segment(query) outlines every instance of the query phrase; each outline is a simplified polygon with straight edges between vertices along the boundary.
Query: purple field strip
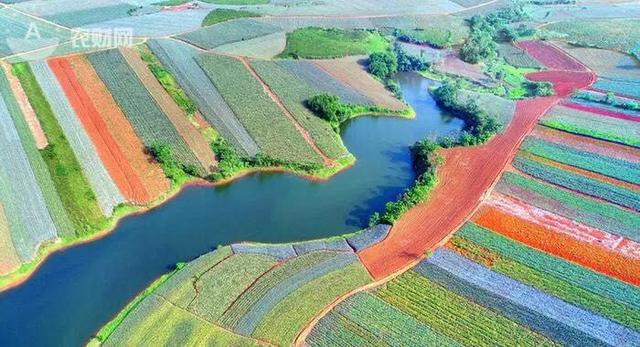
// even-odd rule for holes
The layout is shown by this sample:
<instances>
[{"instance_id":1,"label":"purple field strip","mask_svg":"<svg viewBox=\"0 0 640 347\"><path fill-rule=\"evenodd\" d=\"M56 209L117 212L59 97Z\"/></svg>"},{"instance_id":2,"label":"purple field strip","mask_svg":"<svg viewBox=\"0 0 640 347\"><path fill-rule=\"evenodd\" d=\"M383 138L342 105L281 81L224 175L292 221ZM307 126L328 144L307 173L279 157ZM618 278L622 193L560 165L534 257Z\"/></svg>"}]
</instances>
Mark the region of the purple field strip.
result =
<instances>
[{"instance_id":1,"label":"purple field strip","mask_svg":"<svg viewBox=\"0 0 640 347\"><path fill-rule=\"evenodd\" d=\"M325 239L304 242L293 244L293 247L297 255L302 255L314 251L322 251L320 250L343 252L353 252L353 250L346 240L342 238L336 238L338 239L323 240Z\"/></svg>"},{"instance_id":2,"label":"purple field strip","mask_svg":"<svg viewBox=\"0 0 640 347\"><path fill-rule=\"evenodd\" d=\"M567 303L557 298L543 293L538 290L505 276L492 271L485 267L453 252L440 248L426 262L434 265L461 279L477 286L489 292L500 296L507 300L511 301L545 316L554 319L608 344L616 346L630 346L640 341L640 333L627 328L600 316ZM420 271L420 264L416 271Z\"/></svg>"},{"instance_id":3,"label":"purple field strip","mask_svg":"<svg viewBox=\"0 0 640 347\"><path fill-rule=\"evenodd\" d=\"M55 116L72 148L75 155L97 198L100 207L105 216L111 216L115 207L126 201L99 158L95 147L84 129L57 79L47 64L41 61L30 64L33 72Z\"/></svg>"},{"instance_id":4,"label":"purple field strip","mask_svg":"<svg viewBox=\"0 0 640 347\"><path fill-rule=\"evenodd\" d=\"M277 258L281 260L296 257L296 252L291 244L260 244L240 243L231 245L234 254L258 254L270 256Z\"/></svg>"},{"instance_id":5,"label":"purple field strip","mask_svg":"<svg viewBox=\"0 0 640 347\"><path fill-rule=\"evenodd\" d=\"M315 279L346 266L359 260L354 254L340 254L303 270L279 283L268 291L261 297L241 319L234 330L244 335L251 335L255 330L261 321L268 313L273 308L287 296L299 288Z\"/></svg>"},{"instance_id":6,"label":"purple field strip","mask_svg":"<svg viewBox=\"0 0 640 347\"><path fill-rule=\"evenodd\" d=\"M353 236L347 237L347 241L352 248L357 252L359 252L376 244L384 239L388 234L391 228L390 225L383 224L379 224L374 226L357 233Z\"/></svg>"},{"instance_id":7,"label":"purple field strip","mask_svg":"<svg viewBox=\"0 0 640 347\"><path fill-rule=\"evenodd\" d=\"M56 235L56 228L50 215L43 195L41 191L36 177L32 169L17 132L4 99L0 97L0 163L0 199L4 205L11 231L12 242L20 259L25 262L33 259L39 245L44 241L54 239ZM18 174L20 179L15 179Z\"/></svg>"}]
</instances>

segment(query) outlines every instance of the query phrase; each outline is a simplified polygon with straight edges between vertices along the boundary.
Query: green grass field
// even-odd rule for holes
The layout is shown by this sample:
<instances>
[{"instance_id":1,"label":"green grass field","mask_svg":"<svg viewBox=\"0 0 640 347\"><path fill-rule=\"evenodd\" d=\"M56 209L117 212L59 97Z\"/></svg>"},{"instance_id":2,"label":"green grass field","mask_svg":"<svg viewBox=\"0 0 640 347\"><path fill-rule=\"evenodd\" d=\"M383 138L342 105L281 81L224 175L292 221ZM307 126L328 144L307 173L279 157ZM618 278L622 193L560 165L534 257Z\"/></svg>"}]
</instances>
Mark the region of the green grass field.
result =
<instances>
[{"instance_id":1,"label":"green grass field","mask_svg":"<svg viewBox=\"0 0 640 347\"><path fill-rule=\"evenodd\" d=\"M219 8L213 10L207 14L202 23L203 27L209 26L226 21L239 18L254 17L258 17L262 15L254 12L243 10L225 9Z\"/></svg>"},{"instance_id":2,"label":"green grass field","mask_svg":"<svg viewBox=\"0 0 640 347\"><path fill-rule=\"evenodd\" d=\"M356 30L328 29L314 28L306 28L298 29L287 35L287 46L279 57L292 58L304 58L325 59L341 57L353 55L363 55L386 50L389 46L389 42L376 31L366 30Z\"/></svg>"}]
</instances>

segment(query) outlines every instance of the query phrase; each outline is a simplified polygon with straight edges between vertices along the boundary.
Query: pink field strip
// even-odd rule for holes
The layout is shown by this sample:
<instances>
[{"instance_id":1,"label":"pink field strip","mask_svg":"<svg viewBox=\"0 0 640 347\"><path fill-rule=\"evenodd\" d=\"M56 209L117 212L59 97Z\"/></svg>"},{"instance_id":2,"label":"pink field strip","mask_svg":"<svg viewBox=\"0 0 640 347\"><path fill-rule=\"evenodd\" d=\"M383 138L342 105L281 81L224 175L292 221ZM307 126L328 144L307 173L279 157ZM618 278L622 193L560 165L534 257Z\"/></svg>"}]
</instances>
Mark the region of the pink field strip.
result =
<instances>
[{"instance_id":1,"label":"pink field strip","mask_svg":"<svg viewBox=\"0 0 640 347\"><path fill-rule=\"evenodd\" d=\"M640 243L581 224L539 208L527 204L517 199L495 192L494 192L489 200L485 203L504 212L522 219L545 227L558 233L564 234L585 243L602 247L632 259L636 260L640 260Z\"/></svg>"},{"instance_id":2,"label":"pink field strip","mask_svg":"<svg viewBox=\"0 0 640 347\"><path fill-rule=\"evenodd\" d=\"M633 116L623 113L595 107L588 106L571 102L565 102L562 106L573 109L592 113L608 117L636 122L640 122L640 117L636 116Z\"/></svg>"},{"instance_id":3,"label":"pink field strip","mask_svg":"<svg viewBox=\"0 0 640 347\"><path fill-rule=\"evenodd\" d=\"M517 46L527 52L532 57L550 69L564 71L589 71L584 65L574 58L570 56L559 48L551 44L540 41L521 41L516 43Z\"/></svg>"}]
</instances>

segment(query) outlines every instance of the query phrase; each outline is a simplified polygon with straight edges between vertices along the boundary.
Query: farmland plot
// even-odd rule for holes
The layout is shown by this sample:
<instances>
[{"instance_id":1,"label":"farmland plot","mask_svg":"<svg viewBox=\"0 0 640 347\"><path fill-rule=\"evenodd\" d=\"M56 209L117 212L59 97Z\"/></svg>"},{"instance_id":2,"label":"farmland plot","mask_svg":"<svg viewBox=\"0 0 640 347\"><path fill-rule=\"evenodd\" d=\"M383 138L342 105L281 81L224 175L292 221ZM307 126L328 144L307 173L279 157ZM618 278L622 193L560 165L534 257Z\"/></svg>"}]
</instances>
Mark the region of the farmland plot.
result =
<instances>
[{"instance_id":1,"label":"farmland plot","mask_svg":"<svg viewBox=\"0 0 640 347\"><path fill-rule=\"evenodd\" d=\"M329 93L337 96L341 98L342 102L351 104L364 105L374 105L372 101L356 91L348 87L341 82L335 79L312 62L303 60L282 60L277 63L286 69L287 71L316 89L319 93Z\"/></svg>"},{"instance_id":2,"label":"farmland plot","mask_svg":"<svg viewBox=\"0 0 640 347\"><path fill-rule=\"evenodd\" d=\"M222 45L211 50L212 52L224 55L244 56L244 57L264 59L270 59L278 55L285 49L286 43L286 37L285 33L280 32L278 33L271 34L253 39L240 41Z\"/></svg>"},{"instance_id":3,"label":"farmland plot","mask_svg":"<svg viewBox=\"0 0 640 347\"><path fill-rule=\"evenodd\" d=\"M4 163L0 167L0 201L4 208L11 230L11 237L17 253L21 260L25 262L32 260L39 246L42 242L54 239L56 235L56 228L50 215L35 175L31 167L8 109L4 100L0 100L0 149L0 162ZM15 179L16 173L20 173L20 179Z\"/></svg>"},{"instance_id":4,"label":"farmland plot","mask_svg":"<svg viewBox=\"0 0 640 347\"><path fill-rule=\"evenodd\" d=\"M30 1L26 1L13 5L17 9L26 12L35 16L51 16L67 12L84 11L122 4L122 1L116 0L96 0L89 2L81 2L70 0L59 0L55 2L44 0L31 0Z\"/></svg>"},{"instance_id":5,"label":"farmland plot","mask_svg":"<svg viewBox=\"0 0 640 347\"><path fill-rule=\"evenodd\" d=\"M10 91L18 87L22 90L19 79L9 71L0 75L0 92L11 116L31 166L52 218L57 230L58 236L63 237L71 237L75 235L75 229L64 206L44 160L42 156L38 150L43 148L39 148L33 136L31 127L28 123L27 117L23 116L19 103ZM24 102L30 106L29 101L24 99ZM39 122L37 118L31 121ZM32 116L36 117L35 112ZM12 84L16 85L10 88ZM40 135L44 136L44 132Z\"/></svg>"},{"instance_id":6,"label":"farmland plot","mask_svg":"<svg viewBox=\"0 0 640 347\"><path fill-rule=\"evenodd\" d=\"M98 202L105 216L110 216L117 205L124 202L124 198L115 184L97 155L96 147L92 143L65 95L64 91L48 65L44 62L36 62L31 64L31 68L47 99L58 122L62 128L81 166L83 171L96 195Z\"/></svg>"},{"instance_id":7,"label":"farmland plot","mask_svg":"<svg viewBox=\"0 0 640 347\"><path fill-rule=\"evenodd\" d=\"M11 229L3 206L0 202L0 276L9 273L19 266L21 262L16 252L12 238Z\"/></svg>"},{"instance_id":8,"label":"farmland plot","mask_svg":"<svg viewBox=\"0 0 640 347\"><path fill-rule=\"evenodd\" d=\"M564 53L558 48L550 44L545 43L541 41L521 41L516 44L517 46L525 51L529 55L545 66L550 69L566 71L585 71L585 67L579 62Z\"/></svg>"},{"instance_id":9,"label":"farmland plot","mask_svg":"<svg viewBox=\"0 0 640 347\"><path fill-rule=\"evenodd\" d=\"M379 82L369 75L359 63L357 57L352 57L343 59L329 60L319 60L313 61L320 67L335 78L341 81L349 87L354 89L380 106L397 111L406 109L408 107L396 98Z\"/></svg>"},{"instance_id":10,"label":"farmland plot","mask_svg":"<svg viewBox=\"0 0 640 347\"><path fill-rule=\"evenodd\" d=\"M168 145L175 159L185 165L192 166L202 171L202 168L194 155L188 147L167 117L158 106L151 95L127 64L123 56L116 50L111 50L90 54L88 57L98 74L107 86L129 120L144 144L148 147L158 143Z\"/></svg>"},{"instance_id":11,"label":"farmland plot","mask_svg":"<svg viewBox=\"0 0 640 347\"><path fill-rule=\"evenodd\" d=\"M94 193L65 135L28 64L21 63L13 66L13 72L19 79L39 120L48 139L49 145L39 153L29 149L34 147L26 146L27 152L30 156L33 168L38 175L40 183L51 208L52 214L58 225L64 224L64 213L58 212L65 210L73 224L73 228L60 228L70 232L75 229L77 236L94 231L104 222L104 216L98 204ZM28 136L26 124L20 123L19 119L23 119L18 111L14 111L13 115L15 124L24 124L18 128L24 144L31 143ZM11 109L17 110L17 106L11 107L12 102L7 104ZM62 202L64 209L59 208L58 199ZM46 172L43 167L42 162L46 164Z\"/></svg>"},{"instance_id":12,"label":"farmland plot","mask_svg":"<svg viewBox=\"0 0 640 347\"><path fill-rule=\"evenodd\" d=\"M503 131L509 124L514 116L516 108L516 102L514 101L491 94L480 93L468 90L461 90L458 94L458 98L463 102L468 102L472 100L476 102L484 109L488 110L488 113L495 117L503 127Z\"/></svg>"},{"instance_id":13,"label":"farmland plot","mask_svg":"<svg viewBox=\"0 0 640 347\"><path fill-rule=\"evenodd\" d=\"M509 43L503 43L498 45L498 54L504 58L507 63L516 67L527 68L542 68L541 64L530 56L520 48L513 45Z\"/></svg>"},{"instance_id":14,"label":"farmland plot","mask_svg":"<svg viewBox=\"0 0 640 347\"><path fill-rule=\"evenodd\" d=\"M178 36L178 38L199 47L206 49L211 49L226 44L253 39L259 37L269 35L281 31L278 27L258 22L251 19L238 19L221 23L184 34Z\"/></svg>"},{"instance_id":15,"label":"farmland plot","mask_svg":"<svg viewBox=\"0 0 640 347\"><path fill-rule=\"evenodd\" d=\"M278 96L288 110L307 131L324 154L333 159L340 159L348 156L349 154L344 146L340 137L331 127L328 122L321 119L309 111L304 104L305 101L317 94L316 90L279 66L276 62L270 61L255 61L250 64L260 76Z\"/></svg>"},{"instance_id":16,"label":"farmland plot","mask_svg":"<svg viewBox=\"0 0 640 347\"><path fill-rule=\"evenodd\" d=\"M202 55L196 59L216 88L258 145L264 155L280 162L291 162L314 166L322 164L322 160L274 101L269 96L260 84L245 67L242 62L229 57L210 55Z\"/></svg>"},{"instance_id":17,"label":"farmland plot","mask_svg":"<svg viewBox=\"0 0 640 347\"><path fill-rule=\"evenodd\" d=\"M588 198L569 191L559 189L555 186L509 172L502 177L496 187L497 191L515 198L580 223L608 232L635 240L640 242L640 234L636 228L640 223L640 216L609 203Z\"/></svg>"},{"instance_id":18,"label":"farmland plot","mask_svg":"<svg viewBox=\"0 0 640 347\"><path fill-rule=\"evenodd\" d=\"M187 118L187 114L177 105L142 60L137 52L127 48L121 48L120 52L140 80L166 115L185 142L193 152L206 173L212 172L217 165L214 154L209 144L196 128L191 124Z\"/></svg>"},{"instance_id":19,"label":"farmland plot","mask_svg":"<svg viewBox=\"0 0 640 347\"><path fill-rule=\"evenodd\" d=\"M138 202L148 200L148 195L140 179L127 161L117 143L108 131L95 106L90 99L73 70L69 61L61 58L48 60L52 70L56 76L87 134L92 141L102 162L122 194L127 201Z\"/></svg>"},{"instance_id":20,"label":"farmland plot","mask_svg":"<svg viewBox=\"0 0 640 347\"><path fill-rule=\"evenodd\" d=\"M583 111L575 110L560 106L556 106L549 111L542 119L540 124L553 128L576 134L583 135L636 147L640 147L640 125L636 122L622 120L606 117Z\"/></svg>"},{"instance_id":21,"label":"farmland plot","mask_svg":"<svg viewBox=\"0 0 640 347\"><path fill-rule=\"evenodd\" d=\"M116 4L100 7L95 7L77 10L70 10L49 15L42 17L48 20L67 27L78 27L82 26L130 16L128 12L136 9L136 5L125 3L116 3Z\"/></svg>"},{"instance_id":22,"label":"farmland plot","mask_svg":"<svg viewBox=\"0 0 640 347\"><path fill-rule=\"evenodd\" d=\"M48 23L34 19L9 8L4 7L0 9L0 28L7 30L10 34L5 37L0 43L0 57L8 56L19 53L47 47L52 47L44 49L45 52L56 49L53 46L67 40L71 37L71 32L66 29L56 27ZM40 39L25 39L29 32L31 23L37 24Z\"/></svg>"},{"instance_id":23,"label":"farmland plot","mask_svg":"<svg viewBox=\"0 0 640 347\"><path fill-rule=\"evenodd\" d=\"M594 83L593 88L604 91L608 91L613 92L617 94L624 95L635 98L640 98L640 82L631 78L623 78L625 79L618 78L614 79L602 78L598 78L598 80Z\"/></svg>"},{"instance_id":24,"label":"farmland plot","mask_svg":"<svg viewBox=\"0 0 640 347\"><path fill-rule=\"evenodd\" d=\"M254 156L258 153L258 146L243 126L204 72L194 59L200 52L186 44L170 40L151 40L148 45L167 69L171 72L185 92L197 105L201 113L210 124L243 155Z\"/></svg>"},{"instance_id":25,"label":"farmland plot","mask_svg":"<svg viewBox=\"0 0 640 347\"><path fill-rule=\"evenodd\" d=\"M568 44L556 43L566 51L591 69L595 71L599 77L614 79L619 78L629 78L640 79L640 64L629 55L610 50L582 47L578 47Z\"/></svg>"},{"instance_id":26,"label":"farmland plot","mask_svg":"<svg viewBox=\"0 0 640 347\"><path fill-rule=\"evenodd\" d=\"M103 29L126 28L132 28L134 36L155 37L161 37L178 34L199 29L203 20L210 10L203 8L199 9L190 9L182 11L163 11L137 16L129 16L117 19L82 26L81 29Z\"/></svg>"},{"instance_id":27,"label":"farmland plot","mask_svg":"<svg viewBox=\"0 0 640 347\"><path fill-rule=\"evenodd\" d=\"M628 18L626 19L607 20L599 19L574 20L552 23L543 27L543 30L556 34L560 34L562 39L580 46L591 47L595 47L628 53L635 48L640 39L640 29L637 24L637 19ZM619 7L621 17L625 17L630 16L628 10L623 7ZM598 16L601 17L606 8L599 11Z\"/></svg>"},{"instance_id":28,"label":"farmland plot","mask_svg":"<svg viewBox=\"0 0 640 347\"><path fill-rule=\"evenodd\" d=\"M133 128L86 57L81 55L67 58L71 63L74 72L83 82L84 89L99 113L99 117L104 123L109 133L114 139L127 161L141 180L146 192L146 198L140 202L148 202L154 200L169 189L169 183L158 163L145 153L145 147L136 134Z\"/></svg>"},{"instance_id":29,"label":"farmland plot","mask_svg":"<svg viewBox=\"0 0 640 347\"><path fill-rule=\"evenodd\" d=\"M565 102L564 106L574 109L580 110L618 119L640 122L640 112L631 110L628 110L618 107L601 103L578 99L573 99L569 102Z\"/></svg>"}]
</instances>

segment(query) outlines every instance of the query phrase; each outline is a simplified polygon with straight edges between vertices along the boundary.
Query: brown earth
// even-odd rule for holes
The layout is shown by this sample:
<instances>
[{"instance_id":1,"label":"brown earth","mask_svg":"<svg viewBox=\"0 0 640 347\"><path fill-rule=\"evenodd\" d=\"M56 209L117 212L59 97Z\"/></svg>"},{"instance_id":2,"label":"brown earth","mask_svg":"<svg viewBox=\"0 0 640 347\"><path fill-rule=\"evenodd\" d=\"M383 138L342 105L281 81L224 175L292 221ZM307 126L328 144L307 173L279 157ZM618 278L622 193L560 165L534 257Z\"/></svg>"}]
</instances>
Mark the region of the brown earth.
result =
<instances>
[{"instance_id":1,"label":"brown earth","mask_svg":"<svg viewBox=\"0 0 640 347\"><path fill-rule=\"evenodd\" d=\"M3 205L0 202L0 276L14 271L21 263L21 262L16 253L11 236L10 227L4 211Z\"/></svg>"}]
</instances>

